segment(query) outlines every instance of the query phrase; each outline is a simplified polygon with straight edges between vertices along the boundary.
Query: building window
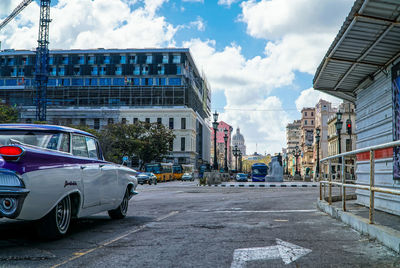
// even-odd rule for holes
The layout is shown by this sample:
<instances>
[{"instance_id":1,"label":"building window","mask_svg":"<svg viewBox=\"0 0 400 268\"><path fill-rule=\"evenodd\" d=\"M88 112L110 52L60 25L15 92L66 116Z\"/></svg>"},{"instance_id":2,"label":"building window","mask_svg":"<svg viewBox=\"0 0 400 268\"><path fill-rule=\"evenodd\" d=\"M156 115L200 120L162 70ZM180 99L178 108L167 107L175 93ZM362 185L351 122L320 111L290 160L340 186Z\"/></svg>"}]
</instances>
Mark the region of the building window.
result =
<instances>
[{"instance_id":1,"label":"building window","mask_svg":"<svg viewBox=\"0 0 400 268\"><path fill-rule=\"evenodd\" d=\"M93 56L89 56L88 59L88 64L95 64L95 57Z\"/></svg>"},{"instance_id":2,"label":"building window","mask_svg":"<svg viewBox=\"0 0 400 268\"><path fill-rule=\"evenodd\" d=\"M181 151L185 151L185 137L182 137L181 140Z\"/></svg>"},{"instance_id":3,"label":"building window","mask_svg":"<svg viewBox=\"0 0 400 268\"><path fill-rule=\"evenodd\" d=\"M79 76L80 74L80 67L74 67L73 72L73 74Z\"/></svg>"},{"instance_id":4,"label":"building window","mask_svg":"<svg viewBox=\"0 0 400 268\"><path fill-rule=\"evenodd\" d=\"M137 63L137 59L136 56L130 56L129 63L132 64L136 64Z\"/></svg>"},{"instance_id":5,"label":"building window","mask_svg":"<svg viewBox=\"0 0 400 268\"><path fill-rule=\"evenodd\" d=\"M49 58L49 65L53 65L54 63L54 58L55 57L51 56ZM24 57L24 64L27 64L27 60L26 62Z\"/></svg>"},{"instance_id":6,"label":"building window","mask_svg":"<svg viewBox=\"0 0 400 268\"><path fill-rule=\"evenodd\" d=\"M122 124L126 124L127 123L126 118L122 118L121 122Z\"/></svg>"},{"instance_id":7,"label":"building window","mask_svg":"<svg viewBox=\"0 0 400 268\"><path fill-rule=\"evenodd\" d=\"M174 55L173 58L173 63L177 64L181 63L181 56L179 55Z\"/></svg>"},{"instance_id":8,"label":"building window","mask_svg":"<svg viewBox=\"0 0 400 268\"><path fill-rule=\"evenodd\" d=\"M149 73L149 66L145 65L146 66L142 66L142 74L145 75Z\"/></svg>"},{"instance_id":9,"label":"building window","mask_svg":"<svg viewBox=\"0 0 400 268\"><path fill-rule=\"evenodd\" d=\"M307 112L304 112L304 115L307 116Z\"/></svg>"},{"instance_id":10,"label":"building window","mask_svg":"<svg viewBox=\"0 0 400 268\"><path fill-rule=\"evenodd\" d=\"M167 55L163 55L162 62L162 63L167 64L168 64L169 60L169 56Z\"/></svg>"},{"instance_id":11,"label":"building window","mask_svg":"<svg viewBox=\"0 0 400 268\"><path fill-rule=\"evenodd\" d=\"M112 118L108 118L108 120L107 124L109 125L114 124L114 119Z\"/></svg>"},{"instance_id":12,"label":"building window","mask_svg":"<svg viewBox=\"0 0 400 268\"><path fill-rule=\"evenodd\" d=\"M180 75L181 73L181 66L177 66L177 75Z\"/></svg>"},{"instance_id":13,"label":"building window","mask_svg":"<svg viewBox=\"0 0 400 268\"><path fill-rule=\"evenodd\" d=\"M352 148L351 139L346 139L346 152L352 151Z\"/></svg>"},{"instance_id":14,"label":"building window","mask_svg":"<svg viewBox=\"0 0 400 268\"><path fill-rule=\"evenodd\" d=\"M150 118L145 118L145 122L148 123L150 123Z\"/></svg>"},{"instance_id":15,"label":"building window","mask_svg":"<svg viewBox=\"0 0 400 268\"><path fill-rule=\"evenodd\" d=\"M157 118L157 124L161 125L162 123L162 118Z\"/></svg>"},{"instance_id":16,"label":"building window","mask_svg":"<svg viewBox=\"0 0 400 268\"><path fill-rule=\"evenodd\" d=\"M91 74L92 75L98 75L98 67L92 67Z\"/></svg>"},{"instance_id":17,"label":"building window","mask_svg":"<svg viewBox=\"0 0 400 268\"><path fill-rule=\"evenodd\" d=\"M133 123L136 124L138 123L138 118L133 118Z\"/></svg>"},{"instance_id":18,"label":"building window","mask_svg":"<svg viewBox=\"0 0 400 268\"><path fill-rule=\"evenodd\" d=\"M68 56L63 56L62 59L62 64L64 65L68 65L69 63Z\"/></svg>"},{"instance_id":19,"label":"building window","mask_svg":"<svg viewBox=\"0 0 400 268\"><path fill-rule=\"evenodd\" d=\"M126 64L126 56L120 56L120 64Z\"/></svg>"},{"instance_id":20,"label":"building window","mask_svg":"<svg viewBox=\"0 0 400 268\"><path fill-rule=\"evenodd\" d=\"M181 118L181 129L186 129L186 118Z\"/></svg>"},{"instance_id":21,"label":"building window","mask_svg":"<svg viewBox=\"0 0 400 268\"><path fill-rule=\"evenodd\" d=\"M163 75L165 74L165 69L164 65L158 65L157 68L157 73Z\"/></svg>"},{"instance_id":22,"label":"building window","mask_svg":"<svg viewBox=\"0 0 400 268\"><path fill-rule=\"evenodd\" d=\"M311 119L311 125L315 124L314 123L313 119L312 121Z\"/></svg>"},{"instance_id":23,"label":"building window","mask_svg":"<svg viewBox=\"0 0 400 268\"><path fill-rule=\"evenodd\" d=\"M79 64L84 64L85 62L84 60L84 56L79 56L79 62L78 60Z\"/></svg>"},{"instance_id":24,"label":"building window","mask_svg":"<svg viewBox=\"0 0 400 268\"><path fill-rule=\"evenodd\" d=\"M169 78L169 85L181 85L181 78Z\"/></svg>"},{"instance_id":25,"label":"building window","mask_svg":"<svg viewBox=\"0 0 400 268\"><path fill-rule=\"evenodd\" d=\"M173 151L173 142L172 140L169 144L169 151Z\"/></svg>"},{"instance_id":26,"label":"building window","mask_svg":"<svg viewBox=\"0 0 400 268\"><path fill-rule=\"evenodd\" d=\"M152 58L153 60L152 55L147 55L146 58L146 62L147 64L151 64L152 62Z\"/></svg>"},{"instance_id":27,"label":"building window","mask_svg":"<svg viewBox=\"0 0 400 268\"><path fill-rule=\"evenodd\" d=\"M307 125L307 120L305 120L305 125Z\"/></svg>"},{"instance_id":28,"label":"building window","mask_svg":"<svg viewBox=\"0 0 400 268\"><path fill-rule=\"evenodd\" d=\"M100 119L96 118L95 120L94 118L94 129L98 130L99 128L100 130Z\"/></svg>"},{"instance_id":29,"label":"building window","mask_svg":"<svg viewBox=\"0 0 400 268\"><path fill-rule=\"evenodd\" d=\"M81 126L85 126L86 124L86 119L85 118L81 118L80 120L80 124Z\"/></svg>"},{"instance_id":30,"label":"building window","mask_svg":"<svg viewBox=\"0 0 400 268\"><path fill-rule=\"evenodd\" d=\"M122 68L123 67L119 66L117 68L116 66L115 75L122 75Z\"/></svg>"},{"instance_id":31,"label":"building window","mask_svg":"<svg viewBox=\"0 0 400 268\"><path fill-rule=\"evenodd\" d=\"M57 72L57 68L55 67L51 67L50 70L50 76L56 76Z\"/></svg>"},{"instance_id":32,"label":"building window","mask_svg":"<svg viewBox=\"0 0 400 268\"><path fill-rule=\"evenodd\" d=\"M72 125L72 119L71 118L67 118L66 120L66 124L67 126Z\"/></svg>"},{"instance_id":33,"label":"building window","mask_svg":"<svg viewBox=\"0 0 400 268\"><path fill-rule=\"evenodd\" d=\"M100 67L100 75L106 75L106 68L104 67Z\"/></svg>"},{"instance_id":34,"label":"building window","mask_svg":"<svg viewBox=\"0 0 400 268\"><path fill-rule=\"evenodd\" d=\"M104 56L104 64L110 64L110 56Z\"/></svg>"},{"instance_id":35,"label":"building window","mask_svg":"<svg viewBox=\"0 0 400 268\"><path fill-rule=\"evenodd\" d=\"M135 66L134 69L134 73L132 74L136 75L140 75L140 66Z\"/></svg>"},{"instance_id":36,"label":"building window","mask_svg":"<svg viewBox=\"0 0 400 268\"><path fill-rule=\"evenodd\" d=\"M174 129L174 118L169 118L169 129Z\"/></svg>"}]
</instances>

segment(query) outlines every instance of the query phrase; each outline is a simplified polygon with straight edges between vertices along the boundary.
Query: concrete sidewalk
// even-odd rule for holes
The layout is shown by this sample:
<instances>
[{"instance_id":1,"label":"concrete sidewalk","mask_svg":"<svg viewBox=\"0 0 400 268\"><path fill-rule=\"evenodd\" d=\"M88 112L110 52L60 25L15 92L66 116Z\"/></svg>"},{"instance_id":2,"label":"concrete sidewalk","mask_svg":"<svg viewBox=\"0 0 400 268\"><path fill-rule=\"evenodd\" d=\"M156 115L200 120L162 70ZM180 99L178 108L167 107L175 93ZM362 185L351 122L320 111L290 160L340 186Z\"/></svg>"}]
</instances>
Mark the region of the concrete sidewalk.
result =
<instances>
[{"instance_id":1,"label":"concrete sidewalk","mask_svg":"<svg viewBox=\"0 0 400 268\"><path fill-rule=\"evenodd\" d=\"M356 204L356 200L347 200L346 203L347 212L342 211L342 205L341 201L332 203L332 207L325 201L318 200L317 205L318 209L347 224L356 230L363 234L368 235L390 248L399 253L400 253L400 216L395 215L376 210L374 212L374 224L369 224L369 208Z\"/></svg>"},{"instance_id":2,"label":"concrete sidewalk","mask_svg":"<svg viewBox=\"0 0 400 268\"><path fill-rule=\"evenodd\" d=\"M316 182L223 182L220 184L213 184L210 186L221 187L241 187L262 188L273 188L273 187L277 188L284 187L288 188L293 187L317 187L320 185Z\"/></svg>"}]
</instances>

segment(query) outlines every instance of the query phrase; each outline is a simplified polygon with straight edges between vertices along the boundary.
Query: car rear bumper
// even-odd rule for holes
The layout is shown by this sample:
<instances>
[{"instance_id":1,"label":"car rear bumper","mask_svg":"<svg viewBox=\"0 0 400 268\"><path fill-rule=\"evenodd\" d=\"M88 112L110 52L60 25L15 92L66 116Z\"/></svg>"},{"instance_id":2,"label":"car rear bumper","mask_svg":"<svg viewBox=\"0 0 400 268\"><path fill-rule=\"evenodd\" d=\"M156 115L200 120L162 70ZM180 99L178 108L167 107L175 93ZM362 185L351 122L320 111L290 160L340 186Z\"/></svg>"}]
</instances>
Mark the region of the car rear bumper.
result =
<instances>
[{"instance_id":1,"label":"car rear bumper","mask_svg":"<svg viewBox=\"0 0 400 268\"><path fill-rule=\"evenodd\" d=\"M3 217L11 218L12 219L18 217L21 211L24 201L30 190L26 189L24 183L21 178L18 174L10 170L6 169L0 169L0 218Z\"/></svg>"},{"instance_id":2,"label":"car rear bumper","mask_svg":"<svg viewBox=\"0 0 400 268\"><path fill-rule=\"evenodd\" d=\"M16 218L20 214L22 207L22 206L27 195L30 191L24 188L10 187L5 188L0 186L0 218L2 217L6 217L12 219Z\"/></svg>"}]
</instances>

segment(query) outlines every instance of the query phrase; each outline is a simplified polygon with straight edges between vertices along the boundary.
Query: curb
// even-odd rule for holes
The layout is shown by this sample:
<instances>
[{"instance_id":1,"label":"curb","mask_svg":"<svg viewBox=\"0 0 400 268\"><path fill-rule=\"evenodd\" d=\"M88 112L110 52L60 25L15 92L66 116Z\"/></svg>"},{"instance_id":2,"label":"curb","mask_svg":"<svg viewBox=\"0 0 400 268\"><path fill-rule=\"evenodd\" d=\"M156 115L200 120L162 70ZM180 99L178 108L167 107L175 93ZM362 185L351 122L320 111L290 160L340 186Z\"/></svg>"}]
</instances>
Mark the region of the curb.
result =
<instances>
[{"instance_id":1,"label":"curb","mask_svg":"<svg viewBox=\"0 0 400 268\"><path fill-rule=\"evenodd\" d=\"M315 187L313 188L320 186L317 184L214 184L212 185L208 185L209 187L214 186L214 187L233 188L292 188L299 187L297 188ZM203 185L203 186L207 186L207 185ZM197 185L200 186L202 185Z\"/></svg>"},{"instance_id":2,"label":"curb","mask_svg":"<svg viewBox=\"0 0 400 268\"><path fill-rule=\"evenodd\" d=\"M343 222L344 223L363 234L369 235L371 237L376 239L384 245L390 248L399 253L400 253L400 231L395 230L391 228L377 224L369 224L368 220L358 216L331 206L325 201L318 200L317 204L317 208L323 212L327 213L332 217Z\"/></svg>"}]
</instances>

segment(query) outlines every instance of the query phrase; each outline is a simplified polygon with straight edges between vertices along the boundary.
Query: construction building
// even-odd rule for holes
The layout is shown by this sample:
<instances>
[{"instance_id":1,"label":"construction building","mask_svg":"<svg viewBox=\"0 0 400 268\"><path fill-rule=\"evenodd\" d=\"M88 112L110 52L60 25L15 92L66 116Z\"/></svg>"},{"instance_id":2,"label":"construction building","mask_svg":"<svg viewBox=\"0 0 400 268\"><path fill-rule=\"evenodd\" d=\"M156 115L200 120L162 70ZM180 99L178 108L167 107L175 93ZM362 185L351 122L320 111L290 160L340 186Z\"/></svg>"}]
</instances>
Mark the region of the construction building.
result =
<instances>
[{"instance_id":1,"label":"construction building","mask_svg":"<svg viewBox=\"0 0 400 268\"><path fill-rule=\"evenodd\" d=\"M169 49L126 49L54 50L50 51L47 97L47 121L54 124L71 125L83 124L98 130L109 124L119 122L132 123L136 121L159 122L173 129L176 136L171 154L167 161L185 164L197 164L208 163L210 158L210 131L209 122L211 98L210 88L204 76L198 71L188 48L173 48ZM21 121L28 123L35 121L36 92L34 86L35 52L26 50L6 50L0 52L0 99L5 103L19 107L21 111Z\"/></svg>"}]
</instances>

